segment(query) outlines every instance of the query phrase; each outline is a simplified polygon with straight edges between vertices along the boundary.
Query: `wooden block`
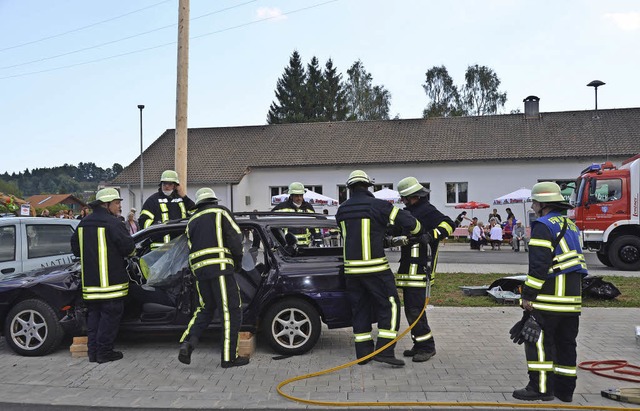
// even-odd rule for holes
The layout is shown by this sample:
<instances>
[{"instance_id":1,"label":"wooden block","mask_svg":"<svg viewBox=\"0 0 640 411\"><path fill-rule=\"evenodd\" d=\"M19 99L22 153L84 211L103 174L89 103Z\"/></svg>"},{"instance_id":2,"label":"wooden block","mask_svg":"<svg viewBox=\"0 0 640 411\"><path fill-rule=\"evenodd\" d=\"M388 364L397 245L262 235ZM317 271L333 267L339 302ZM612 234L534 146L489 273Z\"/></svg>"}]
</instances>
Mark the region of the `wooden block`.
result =
<instances>
[{"instance_id":1,"label":"wooden block","mask_svg":"<svg viewBox=\"0 0 640 411\"><path fill-rule=\"evenodd\" d=\"M86 336L80 336L78 337L73 337L73 344L87 344L88 340L88 337Z\"/></svg>"},{"instance_id":2,"label":"wooden block","mask_svg":"<svg viewBox=\"0 0 640 411\"><path fill-rule=\"evenodd\" d=\"M240 332L238 355L244 357L251 357L255 350L255 336L250 332Z\"/></svg>"},{"instance_id":3,"label":"wooden block","mask_svg":"<svg viewBox=\"0 0 640 411\"><path fill-rule=\"evenodd\" d=\"M72 350L71 355L71 357L74 358L84 358L88 357L88 355L86 351L79 351L73 352Z\"/></svg>"},{"instance_id":4,"label":"wooden block","mask_svg":"<svg viewBox=\"0 0 640 411\"><path fill-rule=\"evenodd\" d=\"M74 344L70 346L70 352L74 353L75 352L87 352L88 350L88 349L87 345L78 345Z\"/></svg>"}]
</instances>

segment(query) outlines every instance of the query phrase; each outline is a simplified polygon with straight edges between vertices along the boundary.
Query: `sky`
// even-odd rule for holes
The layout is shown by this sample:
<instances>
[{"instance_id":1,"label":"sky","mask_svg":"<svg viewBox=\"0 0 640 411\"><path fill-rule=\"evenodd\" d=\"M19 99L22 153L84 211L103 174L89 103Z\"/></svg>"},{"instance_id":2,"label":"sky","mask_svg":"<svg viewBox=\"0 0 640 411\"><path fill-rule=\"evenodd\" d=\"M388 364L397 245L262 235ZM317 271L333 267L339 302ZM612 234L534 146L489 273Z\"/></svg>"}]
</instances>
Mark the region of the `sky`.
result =
<instances>
[{"instance_id":1,"label":"sky","mask_svg":"<svg viewBox=\"0 0 640 411\"><path fill-rule=\"evenodd\" d=\"M492 68L501 81L500 89L509 97L501 113L524 109L522 100L531 94L540 97L540 112L594 109L594 89L585 85L596 79L607 83L598 89L598 109L640 107L640 88L636 81L640 68L640 2L633 0L447 0L190 0L188 128L265 125L269 106L275 98L274 90L294 50L298 50L305 65L315 56L322 67L330 57L342 76L358 58L372 76L374 85L384 86L391 94L391 117L419 118L428 101L423 89L427 69L444 64L456 84L463 84L466 67L477 64ZM178 0L118 0L102 1L0 0L0 118L2 150L0 174L90 161L105 169L117 162L125 167L140 155L140 104L146 105L142 113L143 147L147 147L167 129L175 128Z\"/></svg>"}]
</instances>

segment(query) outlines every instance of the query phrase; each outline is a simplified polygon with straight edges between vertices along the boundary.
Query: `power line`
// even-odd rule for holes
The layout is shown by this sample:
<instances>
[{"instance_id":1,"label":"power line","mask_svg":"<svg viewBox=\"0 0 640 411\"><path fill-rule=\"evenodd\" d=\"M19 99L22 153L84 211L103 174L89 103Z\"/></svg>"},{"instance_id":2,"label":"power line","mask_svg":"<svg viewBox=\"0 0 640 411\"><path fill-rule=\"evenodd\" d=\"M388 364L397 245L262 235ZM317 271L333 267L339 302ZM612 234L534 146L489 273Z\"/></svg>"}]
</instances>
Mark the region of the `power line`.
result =
<instances>
[{"instance_id":1,"label":"power line","mask_svg":"<svg viewBox=\"0 0 640 411\"><path fill-rule=\"evenodd\" d=\"M149 9L168 2L172 1L174 0L167 0L139 9L130 12L85 26L81 27L57 34L24 43L0 49L0 52L13 49L18 48L51 39L59 37L93 27L102 24L122 18L127 16L133 14Z\"/></svg>"},{"instance_id":2,"label":"power line","mask_svg":"<svg viewBox=\"0 0 640 411\"><path fill-rule=\"evenodd\" d=\"M139 53L171 45L175 45L177 41L172 42L136 50L93 60L49 69L1 77L0 80L21 77L55 71L103 61L111 59ZM197 39L216 34L244 27L266 21L278 18L285 15L289 15L315 8L338 1L340 0L330 0L320 3L281 14L282 15L268 17L219 30L192 37L189 39ZM202 15L196 18L204 17Z\"/></svg>"},{"instance_id":3,"label":"power line","mask_svg":"<svg viewBox=\"0 0 640 411\"><path fill-rule=\"evenodd\" d=\"M0 67L0 70L2 70L19 67L35 63L41 62L82 52L109 45L152 33L158 31L177 26L177 24L172 24L157 28L144 32L128 36L118 39L83 48L60 54L41 58L13 65ZM190 19L191 22L211 15L220 13L252 3L258 0L251 0L244 3L218 10Z\"/></svg>"}]
</instances>

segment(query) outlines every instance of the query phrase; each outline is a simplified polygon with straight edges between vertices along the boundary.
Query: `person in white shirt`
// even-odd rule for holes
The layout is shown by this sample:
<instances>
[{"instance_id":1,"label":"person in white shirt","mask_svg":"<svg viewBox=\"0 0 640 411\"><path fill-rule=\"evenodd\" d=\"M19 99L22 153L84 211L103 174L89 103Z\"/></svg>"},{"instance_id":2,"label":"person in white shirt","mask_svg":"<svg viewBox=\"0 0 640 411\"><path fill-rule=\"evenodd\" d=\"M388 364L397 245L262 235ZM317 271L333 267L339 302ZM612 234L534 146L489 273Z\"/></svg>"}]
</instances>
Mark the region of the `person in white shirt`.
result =
<instances>
[{"instance_id":1,"label":"person in white shirt","mask_svg":"<svg viewBox=\"0 0 640 411\"><path fill-rule=\"evenodd\" d=\"M500 246L502 242L503 239L502 230L501 226L497 224L495 220L491 220L490 237L492 250L500 250Z\"/></svg>"},{"instance_id":2,"label":"person in white shirt","mask_svg":"<svg viewBox=\"0 0 640 411\"><path fill-rule=\"evenodd\" d=\"M487 244L487 240L484 233L484 226L483 222L479 221L473 229L471 238L472 248L476 248L480 250L480 251L484 251L483 246Z\"/></svg>"}]
</instances>

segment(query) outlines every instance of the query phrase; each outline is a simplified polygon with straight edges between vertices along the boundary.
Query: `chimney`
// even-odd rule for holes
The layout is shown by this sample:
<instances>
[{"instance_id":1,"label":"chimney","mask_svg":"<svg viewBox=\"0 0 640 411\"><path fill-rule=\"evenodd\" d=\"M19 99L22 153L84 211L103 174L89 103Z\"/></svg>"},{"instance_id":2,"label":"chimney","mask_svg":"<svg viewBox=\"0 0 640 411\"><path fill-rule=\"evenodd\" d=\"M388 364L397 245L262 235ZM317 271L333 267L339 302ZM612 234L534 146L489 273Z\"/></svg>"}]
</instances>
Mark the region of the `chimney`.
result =
<instances>
[{"instance_id":1,"label":"chimney","mask_svg":"<svg viewBox=\"0 0 640 411\"><path fill-rule=\"evenodd\" d=\"M523 100L524 104L525 115L525 119L540 118L539 109L539 101L540 99L536 96L531 95L527 97Z\"/></svg>"}]
</instances>

